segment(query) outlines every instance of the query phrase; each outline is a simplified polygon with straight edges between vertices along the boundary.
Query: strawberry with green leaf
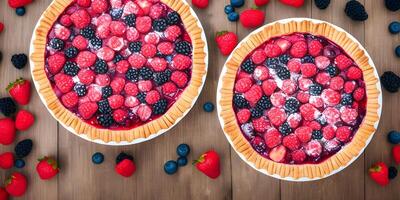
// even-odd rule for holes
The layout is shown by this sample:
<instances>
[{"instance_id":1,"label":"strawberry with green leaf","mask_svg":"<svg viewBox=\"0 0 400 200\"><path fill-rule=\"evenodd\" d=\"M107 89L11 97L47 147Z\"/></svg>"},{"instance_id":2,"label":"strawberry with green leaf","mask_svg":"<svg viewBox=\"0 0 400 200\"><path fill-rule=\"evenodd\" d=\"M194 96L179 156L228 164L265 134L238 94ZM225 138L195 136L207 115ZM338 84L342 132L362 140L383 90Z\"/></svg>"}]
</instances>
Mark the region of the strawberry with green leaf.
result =
<instances>
[{"instance_id":1,"label":"strawberry with green leaf","mask_svg":"<svg viewBox=\"0 0 400 200\"><path fill-rule=\"evenodd\" d=\"M389 175L388 168L386 164L382 162L378 162L374 164L369 169L369 174L372 179L373 180L378 184L382 186L385 186L389 184Z\"/></svg>"},{"instance_id":2,"label":"strawberry with green leaf","mask_svg":"<svg viewBox=\"0 0 400 200\"><path fill-rule=\"evenodd\" d=\"M200 171L209 177L213 179L216 179L220 174L220 159L218 153L213 150L210 150L201 155L199 159L195 160L193 163L199 171Z\"/></svg>"},{"instance_id":3,"label":"strawberry with green leaf","mask_svg":"<svg viewBox=\"0 0 400 200\"><path fill-rule=\"evenodd\" d=\"M42 180L46 180L50 179L58 174L59 170L58 165L56 160L50 157L44 157L40 159L39 158L39 162L36 167L36 170Z\"/></svg>"},{"instance_id":4,"label":"strawberry with green leaf","mask_svg":"<svg viewBox=\"0 0 400 200\"><path fill-rule=\"evenodd\" d=\"M26 177L22 174L18 172L15 172L11 174L11 175L5 182L5 188L7 192L10 196L17 197L24 195L26 191L27 187L27 181Z\"/></svg>"},{"instance_id":5,"label":"strawberry with green leaf","mask_svg":"<svg viewBox=\"0 0 400 200\"><path fill-rule=\"evenodd\" d=\"M230 54L234 49L236 46L238 42L238 38L236 34L232 32L224 31L219 31L221 32L217 32L215 40L220 51L222 55L226 56Z\"/></svg>"},{"instance_id":6,"label":"strawberry with green leaf","mask_svg":"<svg viewBox=\"0 0 400 200\"><path fill-rule=\"evenodd\" d=\"M26 105L29 103L31 94L31 84L29 81L22 78L20 78L15 81L10 83L6 89L14 100L16 102L21 105Z\"/></svg>"}]
</instances>

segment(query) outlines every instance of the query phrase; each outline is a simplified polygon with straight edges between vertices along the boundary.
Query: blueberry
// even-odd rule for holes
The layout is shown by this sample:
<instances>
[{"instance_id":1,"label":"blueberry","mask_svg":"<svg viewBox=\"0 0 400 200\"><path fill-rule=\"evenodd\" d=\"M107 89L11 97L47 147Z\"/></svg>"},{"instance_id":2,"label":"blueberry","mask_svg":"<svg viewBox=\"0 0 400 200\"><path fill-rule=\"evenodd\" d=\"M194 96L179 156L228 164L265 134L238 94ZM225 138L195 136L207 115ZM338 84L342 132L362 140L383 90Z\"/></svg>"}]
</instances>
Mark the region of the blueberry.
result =
<instances>
[{"instance_id":1,"label":"blueberry","mask_svg":"<svg viewBox=\"0 0 400 200\"><path fill-rule=\"evenodd\" d=\"M25 15L26 11L24 7L20 7L16 8L16 13L18 16L22 16Z\"/></svg>"},{"instance_id":2,"label":"blueberry","mask_svg":"<svg viewBox=\"0 0 400 200\"><path fill-rule=\"evenodd\" d=\"M224 9L224 12L227 14L234 12L234 7L233 7L230 5L226 5Z\"/></svg>"},{"instance_id":3,"label":"blueberry","mask_svg":"<svg viewBox=\"0 0 400 200\"><path fill-rule=\"evenodd\" d=\"M244 0L230 0L230 4L234 7L238 8L244 5L245 1L244 3Z\"/></svg>"},{"instance_id":4,"label":"blueberry","mask_svg":"<svg viewBox=\"0 0 400 200\"><path fill-rule=\"evenodd\" d=\"M229 13L228 16L227 15L229 21L233 22L238 21L239 17L239 14L235 12L231 12L233 13Z\"/></svg>"},{"instance_id":5,"label":"blueberry","mask_svg":"<svg viewBox=\"0 0 400 200\"><path fill-rule=\"evenodd\" d=\"M393 144L399 144L400 142L400 132L392 130L393 131L390 131L387 137L388 137L388 141Z\"/></svg>"},{"instance_id":6,"label":"blueberry","mask_svg":"<svg viewBox=\"0 0 400 200\"><path fill-rule=\"evenodd\" d=\"M92 162L95 164L101 164L104 160L104 155L102 153L98 152L97 152L93 154L92 157Z\"/></svg>"},{"instance_id":7,"label":"blueberry","mask_svg":"<svg viewBox=\"0 0 400 200\"><path fill-rule=\"evenodd\" d=\"M390 23L388 29L389 27L389 32L393 34L396 34L400 32L400 22L394 21Z\"/></svg>"},{"instance_id":8,"label":"blueberry","mask_svg":"<svg viewBox=\"0 0 400 200\"><path fill-rule=\"evenodd\" d=\"M203 106L204 111L208 112L212 112L214 109L214 104L210 102L206 102Z\"/></svg>"},{"instance_id":9,"label":"blueberry","mask_svg":"<svg viewBox=\"0 0 400 200\"><path fill-rule=\"evenodd\" d=\"M177 172L178 168L178 165L176 161L172 160L168 161L164 164L164 170L167 174L171 175Z\"/></svg>"},{"instance_id":10,"label":"blueberry","mask_svg":"<svg viewBox=\"0 0 400 200\"><path fill-rule=\"evenodd\" d=\"M14 163L15 167L18 168L23 168L25 165L25 161L22 159L16 159Z\"/></svg>"},{"instance_id":11,"label":"blueberry","mask_svg":"<svg viewBox=\"0 0 400 200\"><path fill-rule=\"evenodd\" d=\"M189 154L190 150L190 149L189 145L185 144L180 144L179 146L178 144L177 151L176 149L178 155L181 156L187 156Z\"/></svg>"},{"instance_id":12,"label":"blueberry","mask_svg":"<svg viewBox=\"0 0 400 200\"><path fill-rule=\"evenodd\" d=\"M395 53L397 57L400 57L400 45L395 48Z\"/></svg>"},{"instance_id":13,"label":"blueberry","mask_svg":"<svg viewBox=\"0 0 400 200\"><path fill-rule=\"evenodd\" d=\"M178 166L181 167L187 165L188 161L186 157L182 157L182 156L178 158L177 161Z\"/></svg>"}]
</instances>

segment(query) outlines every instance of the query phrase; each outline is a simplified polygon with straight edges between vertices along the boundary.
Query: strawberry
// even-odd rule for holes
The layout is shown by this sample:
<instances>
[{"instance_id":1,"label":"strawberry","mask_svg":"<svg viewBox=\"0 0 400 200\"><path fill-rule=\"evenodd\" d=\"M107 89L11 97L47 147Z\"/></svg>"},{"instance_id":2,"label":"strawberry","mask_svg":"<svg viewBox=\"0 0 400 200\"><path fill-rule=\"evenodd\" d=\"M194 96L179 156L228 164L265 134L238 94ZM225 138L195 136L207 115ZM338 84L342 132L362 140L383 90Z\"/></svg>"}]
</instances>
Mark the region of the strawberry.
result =
<instances>
[{"instance_id":1,"label":"strawberry","mask_svg":"<svg viewBox=\"0 0 400 200\"><path fill-rule=\"evenodd\" d=\"M0 34L4 29L4 25L1 21L0 24Z\"/></svg>"},{"instance_id":2,"label":"strawberry","mask_svg":"<svg viewBox=\"0 0 400 200\"><path fill-rule=\"evenodd\" d=\"M59 170L58 165L56 160L50 157L44 157L40 159L38 159L39 162L36 167L36 170L39 176L42 180L48 180L55 176L59 173Z\"/></svg>"},{"instance_id":3,"label":"strawberry","mask_svg":"<svg viewBox=\"0 0 400 200\"><path fill-rule=\"evenodd\" d=\"M342 55L338 55L335 59L336 60L334 60L337 66L340 70L344 70L349 67L353 63L351 59L346 56L341 54Z\"/></svg>"},{"instance_id":4,"label":"strawberry","mask_svg":"<svg viewBox=\"0 0 400 200\"><path fill-rule=\"evenodd\" d=\"M5 182L5 188L8 194L13 197L18 197L24 195L26 191L27 187L27 181L26 177L22 174L18 172L15 172L11 174L11 175Z\"/></svg>"},{"instance_id":5,"label":"strawberry","mask_svg":"<svg viewBox=\"0 0 400 200\"><path fill-rule=\"evenodd\" d=\"M128 116L128 111L127 111L123 109L118 109L114 111L113 110L112 116L113 114L113 119L118 123L123 123Z\"/></svg>"},{"instance_id":6,"label":"strawberry","mask_svg":"<svg viewBox=\"0 0 400 200\"><path fill-rule=\"evenodd\" d=\"M263 6L269 3L269 0L254 0L255 5L259 7Z\"/></svg>"},{"instance_id":7,"label":"strawberry","mask_svg":"<svg viewBox=\"0 0 400 200\"><path fill-rule=\"evenodd\" d=\"M346 76L351 80L357 80L362 78L363 74L360 68L353 66L349 67L346 73Z\"/></svg>"},{"instance_id":8,"label":"strawberry","mask_svg":"<svg viewBox=\"0 0 400 200\"><path fill-rule=\"evenodd\" d=\"M209 3L209 0L192 0L192 4L197 7L201 9L207 8Z\"/></svg>"},{"instance_id":9,"label":"strawberry","mask_svg":"<svg viewBox=\"0 0 400 200\"><path fill-rule=\"evenodd\" d=\"M246 9L248 10L244 10L240 15L240 21L242 25L246 28L255 28L260 26L264 23L265 17L265 13L262 11L255 9Z\"/></svg>"},{"instance_id":10,"label":"strawberry","mask_svg":"<svg viewBox=\"0 0 400 200\"><path fill-rule=\"evenodd\" d=\"M176 54L178 55L175 55L172 61L172 64L175 69L180 70L185 70L191 67L192 65L192 60L190 57L180 54ZM155 68L155 71L164 71L168 64L165 60L166 59L158 58L161 60L157 60L156 58L152 60L150 64ZM154 63L157 61L159 61L159 63Z\"/></svg>"},{"instance_id":11,"label":"strawberry","mask_svg":"<svg viewBox=\"0 0 400 200\"><path fill-rule=\"evenodd\" d=\"M60 73L56 75L55 74L54 79L55 83L58 89L63 93L69 93L67 92L71 91L74 86L74 82L72 78L72 77L62 73Z\"/></svg>"},{"instance_id":12,"label":"strawberry","mask_svg":"<svg viewBox=\"0 0 400 200\"><path fill-rule=\"evenodd\" d=\"M85 102L87 103L80 104L78 107L78 111L81 117L85 119L90 119L97 111L98 107L97 103L91 102Z\"/></svg>"},{"instance_id":13,"label":"strawberry","mask_svg":"<svg viewBox=\"0 0 400 200\"><path fill-rule=\"evenodd\" d=\"M369 174L372 179L373 180L378 184L382 186L385 186L389 184L389 175L388 168L386 164L382 162L376 162L378 163L374 163L369 169Z\"/></svg>"},{"instance_id":14,"label":"strawberry","mask_svg":"<svg viewBox=\"0 0 400 200\"><path fill-rule=\"evenodd\" d=\"M285 158L287 151L287 149L282 145L280 145L272 149L269 153L269 155L270 159L276 162L283 162Z\"/></svg>"},{"instance_id":15,"label":"strawberry","mask_svg":"<svg viewBox=\"0 0 400 200\"><path fill-rule=\"evenodd\" d=\"M281 144L282 140L282 136L277 129L273 128L271 128L267 130L267 131L264 135L264 137L265 143L268 148L273 148Z\"/></svg>"},{"instance_id":16,"label":"strawberry","mask_svg":"<svg viewBox=\"0 0 400 200\"><path fill-rule=\"evenodd\" d=\"M129 177L133 175L136 170L136 166L134 162L131 160L126 158L120 162L115 166L115 171L119 174L124 177Z\"/></svg>"},{"instance_id":17,"label":"strawberry","mask_svg":"<svg viewBox=\"0 0 400 200\"><path fill-rule=\"evenodd\" d=\"M88 12L84 9L80 9L72 13L70 17L73 24L79 29L81 29L89 25L91 21L91 18Z\"/></svg>"},{"instance_id":18,"label":"strawberry","mask_svg":"<svg viewBox=\"0 0 400 200\"><path fill-rule=\"evenodd\" d=\"M244 109L240 110L240 111L236 113L237 118L240 124L246 123L250 118L251 114L250 110L246 109Z\"/></svg>"},{"instance_id":19,"label":"strawberry","mask_svg":"<svg viewBox=\"0 0 400 200\"><path fill-rule=\"evenodd\" d=\"M222 55L226 56L230 54L234 49L236 46L238 42L238 38L236 34L232 32L224 31L220 31L222 32L217 32L215 40L220 51Z\"/></svg>"},{"instance_id":20,"label":"strawberry","mask_svg":"<svg viewBox=\"0 0 400 200\"><path fill-rule=\"evenodd\" d=\"M290 53L293 57L297 58L301 58L305 56L307 53L307 45L305 41L298 41L294 43L290 49Z\"/></svg>"},{"instance_id":21,"label":"strawberry","mask_svg":"<svg viewBox=\"0 0 400 200\"><path fill-rule=\"evenodd\" d=\"M304 4L304 0L280 0L280 2L289 6L296 7L296 8L300 7Z\"/></svg>"},{"instance_id":22,"label":"strawberry","mask_svg":"<svg viewBox=\"0 0 400 200\"><path fill-rule=\"evenodd\" d=\"M188 77L187 77L186 73L179 71L174 71L171 76L171 81L175 83L179 88L181 88L185 87L188 81Z\"/></svg>"},{"instance_id":23,"label":"strawberry","mask_svg":"<svg viewBox=\"0 0 400 200\"><path fill-rule=\"evenodd\" d=\"M266 56L271 58L279 56L279 55L283 53L282 52L281 48L276 44L274 44L270 43L265 46L264 50L266 54Z\"/></svg>"},{"instance_id":24,"label":"strawberry","mask_svg":"<svg viewBox=\"0 0 400 200\"><path fill-rule=\"evenodd\" d=\"M33 114L26 110L21 110L17 113L16 117L15 122L16 129L20 131L24 131L30 128L33 124L35 120Z\"/></svg>"},{"instance_id":25,"label":"strawberry","mask_svg":"<svg viewBox=\"0 0 400 200\"><path fill-rule=\"evenodd\" d=\"M33 1L31 0L8 0L8 5L12 8L16 8L23 7L31 3Z\"/></svg>"},{"instance_id":26,"label":"strawberry","mask_svg":"<svg viewBox=\"0 0 400 200\"><path fill-rule=\"evenodd\" d=\"M47 58L48 68L49 72L54 75L61 71L61 68L62 70L66 61L64 54L58 53L52 55Z\"/></svg>"},{"instance_id":27,"label":"strawberry","mask_svg":"<svg viewBox=\"0 0 400 200\"><path fill-rule=\"evenodd\" d=\"M392 156L394 160L396 163L396 164L400 164L400 145L395 145L392 149Z\"/></svg>"},{"instance_id":28,"label":"strawberry","mask_svg":"<svg viewBox=\"0 0 400 200\"><path fill-rule=\"evenodd\" d=\"M25 80L21 78L20 78L15 81L8 84L6 91L7 90L8 91L10 95L14 100L16 102L21 105L26 105L29 103L31 94L31 83L27 80Z\"/></svg>"},{"instance_id":29,"label":"strawberry","mask_svg":"<svg viewBox=\"0 0 400 200\"><path fill-rule=\"evenodd\" d=\"M8 200L9 199L9 195L3 187L0 187L0 200Z\"/></svg>"},{"instance_id":30,"label":"strawberry","mask_svg":"<svg viewBox=\"0 0 400 200\"><path fill-rule=\"evenodd\" d=\"M8 145L14 142L15 138L16 128L15 130L15 125L14 121L10 118L2 118L4 119L0 119L0 144L7 145Z\"/></svg>"},{"instance_id":31,"label":"strawberry","mask_svg":"<svg viewBox=\"0 0 400 200\"><path fill-rule=\"evenodd\" d=\"M14 156L12 152L6 152L1 154L0 155L0 168L5 169L9 169L13 167L14 165Z\"/></svg>"},{"instance_id":32,"label":"strawberry","mask_svg":"<svg viewBox=\"0 0 400 200\"><path fill-rule=\"evenodd\" d=\"M210 150L201 155L199 159L195 160L193 164L195 165L197 169L209 177L213 179L216 179L220 174L220 159L218 153L213 150Z\"/></svg>"}]
</instances>

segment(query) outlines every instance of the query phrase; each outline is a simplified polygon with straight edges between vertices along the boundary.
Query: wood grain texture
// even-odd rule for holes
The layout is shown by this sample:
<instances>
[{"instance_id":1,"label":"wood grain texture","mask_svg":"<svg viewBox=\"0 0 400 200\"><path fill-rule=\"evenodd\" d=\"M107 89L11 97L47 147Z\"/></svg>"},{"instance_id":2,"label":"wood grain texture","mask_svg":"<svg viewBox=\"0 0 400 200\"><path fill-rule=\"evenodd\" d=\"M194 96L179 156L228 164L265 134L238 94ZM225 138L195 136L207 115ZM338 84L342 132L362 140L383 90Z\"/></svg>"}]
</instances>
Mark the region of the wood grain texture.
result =
<instances>
[{"instance_id":1,"label":"wood grain texture","mask_svg":"<svg viewBox=\"0 0 400 200\"><path fill-rule=\"evenodd\" d=\"M228 143L220 127L216 112L206 114L201 108L206 101L214 102L219 75L226 58L220 55L214 41L215 32L223 30L235 31L241 40L253 30L244 29L239 23L229 23L222 9L230 0L211 0L208 9L203 10L195 9L205 29L209 46L209 70L206 84L202 93L193 109L177 126L167 133L153 140L141 144L124 147L112 147L94 144L81 139L69 133L52 118L40 101L37 94L33 92L32 102L25 108L32 111L37 117L37 122L31 130L18 134L17 142L27 137L34 140L34 150L28 158L26 167L21 171L28 176L29 182L28 193L20 199L182 199L308 199L400 199L400 180L395 180L386 188L379 187L369 179L366 171L373 162L382 160L391 164L390 151L391 147L386 141L386 133L392 129L400 129L397 106L400 102L400 95L384 92L383 116L377 133L364 154L353 164L338 174L320 181L301 183L282 181L266 176L254 170L240 159ZM325 20L343 28L355 36L366 48L371 55L380 73L390 70L400 73L397 65L399 61L392 51L400 40L399 36L390 35L387 30L387 26L391 21L399 19L399 12L388 12L381 1L371 0L363 0L370 17L366 22L353 22L342 13L347 0L332 0L329 8L325 10L317 10L312 0L306 0L306 5L298 10L272 0L267 6L262 8L266 13L266 23L289 17L309 17ZM17 17L13 10L9 9L6 0L0 0L0 21L5 22L6 29L0 36L0 49L5 56L0 65L0 95L4 97L7 83L21 76L30 79L29 68L18 71L11 66L10 58L13 53L28 53L32 30L40 15L52 0L37 0L27 7L27 14L23 17ZM189 166L180 169L176 175L170 177L164 173L162 166L168 160L177 158L175 147L182 142L188 143L192 148L188 161L193 160L203 152L212 148L221 154L222 174L217 180L212 180L203 175L193 167ZM45 155L58 156L62 171L57 178L50 181L41 181L35 172L36 158ZM138 168L136 174L130 178L122 178L114 173L115 158L121 150L133 154ZM106 161L102 165L94 166L91 161L91 155L97 151L104 153ZM0 170L0 181L2 182L13 170ZM13 151L13 145L0 147L0 152ZM244 8L238 9L240 11L253 6L252 0L247 0Z\"/></svg>"}]
</instances>

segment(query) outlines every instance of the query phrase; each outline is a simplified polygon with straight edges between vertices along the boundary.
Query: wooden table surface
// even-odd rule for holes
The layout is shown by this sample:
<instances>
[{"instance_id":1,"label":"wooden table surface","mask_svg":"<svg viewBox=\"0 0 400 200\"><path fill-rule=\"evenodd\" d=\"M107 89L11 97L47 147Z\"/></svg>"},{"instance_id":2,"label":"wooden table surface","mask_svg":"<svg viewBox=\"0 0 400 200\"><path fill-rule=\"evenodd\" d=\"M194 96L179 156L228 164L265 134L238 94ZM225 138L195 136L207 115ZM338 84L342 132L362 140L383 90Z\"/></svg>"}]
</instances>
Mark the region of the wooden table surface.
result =
<instances>
[{"instance_id":1,"label":"wooden table surface","mask_svg":"<svg viewBox=\"0 0 400 200\"><path fill-rule=\"evenodd\" d=\"M218 78L226 58L220 55L214 42L214 36L217 31L227 30L236 32L241 39L251 32L237 23L230 23L222 10L229 0L211 0L208 9L203 10L195 9L205 29L209 45L209 70L206 84L200 97L190 113L174 128L164 135L145 143L123 147L113 147L93 144L71 134L56 122L47 111L34 90L31 102L26 108L36 114L37 120L33 128L26 132L18 134L17 141L27 138L33 139L34 143L33 151L26 160L26 167L21 170L29 178L29 188L23 199L197 199L305 199L400 199L400 178L396 179L388 186L384 188L377 186L367 175L367 170L374 161L382 161L391 164L390 151L391 147L386 141L386 133L392 129L400 129L399 114L400 94L383 93L384 106L379 128L368 148L353 164L334 176L318 181L303 183L280 181L257 172L241 160L228 143L218 122L217 112L207 113L202 110L203 103L207 101L215 102ZM355 36L366 48L371 55L380 74L389 69L400 74L399 61L392 51L400 42L400 38L389 34L387 27L390 22L399 18L399 12L390 12L383 6L383 0L361 0L369 14L369 19L364 22L354 22L344 15L345 0L332 0L328 10L318 10L311 0L306 0L306 4L300 9L291 8L281 4L276 0L272 0L267 6L262 8L266 13L266 23L289 17L307 17L325 20L343 28ZM27 14L23 17L18 17L8 6L6 0L0 0L0 21L5 23L6 29L0 36L0 49L5 57L0 65L0 88L5 88L9 82L19 77L31 79L28 67L20 71L12 67L10 60L11 55L17 53L28 53L31 36L35 24L41 14L52 0L37 0L27 7ZM175 147L182 142L190 144L192 150L188 160L192 160L211 147L220 153L222 173L218 179L212 180L202 174L190 165L182 168L173 176L166 175L163 171L163 165L167 160L176 159ZM62 172L55 178L49 181L41 181L35 171L36 158L46 155L58 157ZM122 178L114 172L115 158L120 151L125 151L134 155L138 171L130 178ZM105 162L95 167L91 161L91 156L96 150L105 154ZM4 180L13 170L0 170L0 182ZM0 147L0 152L12 151L14 145ZM252 7L252 0L247 0L245 7ZM6 96L5 90L1 89L1 97Z\"/></svg>"}]
</instances>

